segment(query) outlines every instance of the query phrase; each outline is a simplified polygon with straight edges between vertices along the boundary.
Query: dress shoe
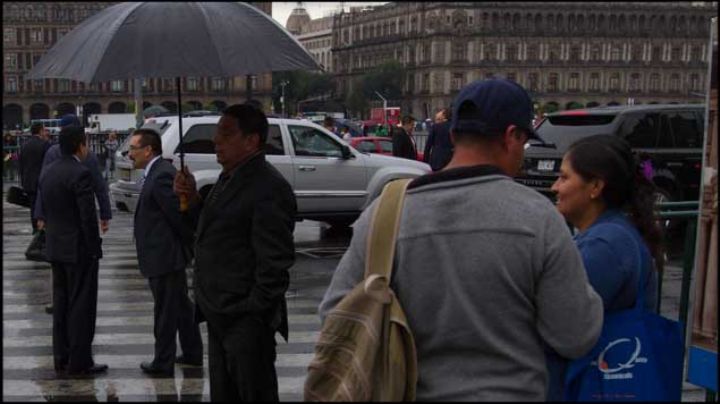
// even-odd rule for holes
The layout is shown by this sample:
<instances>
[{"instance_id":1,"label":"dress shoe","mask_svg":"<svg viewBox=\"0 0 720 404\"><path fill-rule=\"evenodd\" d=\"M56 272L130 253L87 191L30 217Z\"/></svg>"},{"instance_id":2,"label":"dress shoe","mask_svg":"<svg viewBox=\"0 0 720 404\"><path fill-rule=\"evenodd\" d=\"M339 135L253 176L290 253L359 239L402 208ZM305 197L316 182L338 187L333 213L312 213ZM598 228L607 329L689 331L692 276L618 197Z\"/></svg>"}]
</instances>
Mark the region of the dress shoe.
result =
<instances>
[{"instance_id":1,"label":"dress shoe","mask_svg":"<svg viewBox=\"0 0 720 404\"><path fill-rule=\"evenodd\" d=\"M167 368L163 368L156 365L152 362L142 362L140 367L144 373L153 375L174 376L174 366Z\"/></svg>"},{"instance_id":2,"label":"dress shoe","mask_svg":"<svg viewBox=\"0 0 720 404\"><path fill-rule=\"evenodd\" d=\"M88 375L100 373L107 371L109 365L103 364L95 364L90 367L85 369L79 370L75 370L67 369L68 374L73 375Z\"/></svg>"},{"instance_id":3,"label":"dress shoe","mask_svg":"<svg viewBox=\"0 0 720 404\"><path fill-rule=\"evenodd\" d=\"M187 356L181 355L176 358L175 362L179 364L191 366L203 366L203 362L202 358L195 359L186 357Z\"/></svg>"},{"instance_id":4,"label":"dress shoe","mask_svg":"<svg viewBox=\"0 0 720 404\"><path fill-rule=\"evenodd\" d=\"M53 306L51 305L45 307L45 312L48 314L53 314Z\"/></svg>"}]
</instances>

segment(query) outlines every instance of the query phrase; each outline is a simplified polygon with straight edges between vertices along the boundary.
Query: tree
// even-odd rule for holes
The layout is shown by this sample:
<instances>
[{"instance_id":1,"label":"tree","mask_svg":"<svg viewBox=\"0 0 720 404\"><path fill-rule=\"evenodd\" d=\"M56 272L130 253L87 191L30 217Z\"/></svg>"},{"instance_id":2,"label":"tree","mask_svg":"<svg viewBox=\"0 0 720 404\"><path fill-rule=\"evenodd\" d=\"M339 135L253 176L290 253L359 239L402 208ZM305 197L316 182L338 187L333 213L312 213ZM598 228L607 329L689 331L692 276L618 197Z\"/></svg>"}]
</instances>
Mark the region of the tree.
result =
<instances>
[{"instance_id":1,"label":"tree","mask_svg":"<svg viewBox=\"0 0 720 404\"><path fill-rule=\"evenodd\" d=\"M273 102L276 112L280 112L282 107L281 97L283 93L281 83L287 82L284 91L286 112L291 113L296 112L294 109L298 102L313 97L325 95L331 97L334 92L335 85L334 80L331 75L324 73L317 73L304 71L279 72L273 73Z\"/></svg>"},{"instance_id":2,"label":"tree","mask_svg":"<svg viewBox=\"0 0 720 404\"><path fill-rule=\"evenodd\" d=\"M405 76L403 65L396 61L387 61L362 76L361 81L361 86L363 94L369 99L373 99L377 98L376 91L387 99L398 99L402 98L402 91L404 86Z\"/></svg>"}]
</instances>

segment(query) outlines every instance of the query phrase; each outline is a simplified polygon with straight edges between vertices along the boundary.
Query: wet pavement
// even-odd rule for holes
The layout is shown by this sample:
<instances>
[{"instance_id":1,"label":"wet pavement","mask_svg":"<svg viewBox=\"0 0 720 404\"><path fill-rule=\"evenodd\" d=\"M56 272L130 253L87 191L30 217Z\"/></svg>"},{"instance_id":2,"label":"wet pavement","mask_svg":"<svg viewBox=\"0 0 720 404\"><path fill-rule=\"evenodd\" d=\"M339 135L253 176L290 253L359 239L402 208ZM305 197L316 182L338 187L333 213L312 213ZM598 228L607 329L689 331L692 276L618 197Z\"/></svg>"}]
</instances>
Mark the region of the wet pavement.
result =
<instances>
[{"instance_id":1,"label":"wet pavement","mask_svg":"<svg viewBox=\"0 0 720 404\"><path fill-rule=\"evenodd\" d=\"M207 370L207 331L204 323L201 327L205 353L203 369L176 365L174 378L146 376L139 368L139 363L153 358L152 297L146 281L139 273L132 235L132 214L114 211L109 231L103 237L104 258L100 262L98 314L93 350L96 362L109 364L109 372L96 376L77 376L57 375L53 368L52 353L52 316L45 313L44 308L49 302L50 264L26 261L24 252L31 239L29 210L7 203L3 194L3 401L209 401L209 387ZM296 263L290 271L291 281L287 296L289 315L290 343L278 338L276 363L281 401L301 401L304 380L320 327L317 307L330 281L334 268L345 250L350 238L350 231L336 231L316 222L304 221L296 224ZM665 271L662 301L662 314L675 320L678 316L681 270L674 261ZM686 382L682 401L704 401L704 392Z\"/></svg>"}]
</instances>

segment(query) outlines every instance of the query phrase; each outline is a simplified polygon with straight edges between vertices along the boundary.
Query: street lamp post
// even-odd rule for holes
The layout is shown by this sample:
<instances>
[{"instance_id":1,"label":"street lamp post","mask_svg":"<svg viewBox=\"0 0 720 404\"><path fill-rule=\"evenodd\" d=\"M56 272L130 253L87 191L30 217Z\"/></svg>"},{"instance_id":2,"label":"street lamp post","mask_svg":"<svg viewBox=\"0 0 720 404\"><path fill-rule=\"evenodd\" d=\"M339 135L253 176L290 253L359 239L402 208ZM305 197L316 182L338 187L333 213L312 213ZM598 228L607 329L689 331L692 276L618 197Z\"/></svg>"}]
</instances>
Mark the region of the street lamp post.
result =
<instances>
[{"instance_id":1,"label":"street lamp post","mask_svg":"<svg viewBox=\"0 0 720 404\"><path fill-rule=\"evenodd\" d=\"M285 99L284 94L285 96L285 86L290 83L288 81L284 81L280 83L281 89L281 100L280 98L281 104L281 114L284 118L285 116Z\"/></svg>"}]
</instances>

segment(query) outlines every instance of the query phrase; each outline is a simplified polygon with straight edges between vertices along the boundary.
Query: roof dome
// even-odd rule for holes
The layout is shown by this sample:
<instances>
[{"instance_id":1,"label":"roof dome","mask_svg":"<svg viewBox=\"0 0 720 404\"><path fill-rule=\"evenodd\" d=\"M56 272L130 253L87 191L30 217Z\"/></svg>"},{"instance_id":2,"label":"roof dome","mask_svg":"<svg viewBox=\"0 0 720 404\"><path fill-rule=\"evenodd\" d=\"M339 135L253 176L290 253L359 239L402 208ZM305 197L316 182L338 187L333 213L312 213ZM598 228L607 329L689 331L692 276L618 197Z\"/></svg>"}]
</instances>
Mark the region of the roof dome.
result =
<instances>
[{"instance_id":1,"label":"roof dome","mask_svg":"<svg viewBox=\"0 0 720 404\"><path fill-rule=\"evenodd\" d=\"M303 6L299 6L293 10L288 19L286 25L286 29L291 33L295 35L299 35L306 24L310 22L311 18Z\"/></svg>"}]
</instances>

